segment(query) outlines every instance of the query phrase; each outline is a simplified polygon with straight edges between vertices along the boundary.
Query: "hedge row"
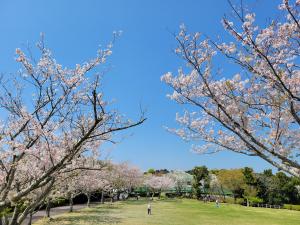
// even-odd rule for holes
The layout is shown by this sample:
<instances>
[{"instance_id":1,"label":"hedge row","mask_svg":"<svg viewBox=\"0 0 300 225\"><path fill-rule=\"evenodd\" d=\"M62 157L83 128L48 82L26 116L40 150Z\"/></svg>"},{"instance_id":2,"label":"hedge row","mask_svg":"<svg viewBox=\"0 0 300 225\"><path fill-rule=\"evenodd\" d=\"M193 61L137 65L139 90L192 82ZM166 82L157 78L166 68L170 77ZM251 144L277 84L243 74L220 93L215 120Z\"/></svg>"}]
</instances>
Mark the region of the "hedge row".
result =
<instances>
[{"instance_id":1,"label":"hedge row","mask_svg":"<svg viewBox=\"0 0 300 225\"><path fill-rule=\"evenodd\" d=\"M295 210L300 211L300 205L285 204L284 203L283 208L286 209Z\"/></svg>"}]
</instances>

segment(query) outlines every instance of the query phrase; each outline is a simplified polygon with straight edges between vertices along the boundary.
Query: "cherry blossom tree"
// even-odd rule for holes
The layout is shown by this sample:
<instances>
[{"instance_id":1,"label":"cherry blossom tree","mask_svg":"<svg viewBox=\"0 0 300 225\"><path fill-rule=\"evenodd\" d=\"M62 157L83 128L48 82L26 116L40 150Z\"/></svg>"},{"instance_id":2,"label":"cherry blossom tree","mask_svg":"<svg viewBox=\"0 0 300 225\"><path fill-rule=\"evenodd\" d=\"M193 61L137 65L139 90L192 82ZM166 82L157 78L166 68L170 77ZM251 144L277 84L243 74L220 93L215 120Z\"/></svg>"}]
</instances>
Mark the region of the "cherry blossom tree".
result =
<instances>
[{"instance_id":1,"label":"cherry blossom tree","mask_svg":"<svg viewBox=\"0 0 300 225\"><path fill-rule=\"evenodd\" d=\"M111 191L112 197L113 198L115 195L118 201L121 193L128 195L132 192L133 188L139 187L143 182L143 174L139 168L132 166L125 162L126 163L122 163L113 165L110 176L109 181L110 179L110 185L112 189Z\"/></svg>"},{"instance_id":2,"label":"cherry blossom tree","mask_svg":"<svg viewBox=\"0 0 300 225\"><path fill-rule=\"evenodd\" d=\"M55 186L53 186L53 192L48 196L46 197L50 199L50 200L56 197L61 197L67 199L69 202L69 212L73 212L73 207L74 203L73 202L74 198L82 193L81 188L80 190L79 182L82 177L81 176L81 171L73 171L67 174L62 174L57 180L55 184ZM50 207L48 206L49 207L49 211L50 211Z\"/></svg>"},{"instance_id":3,"label":"cherry blossom tree","mask_svg":"<svg viewBox=\"0 0 300 225\"><path fill-rule=\"evenodd\" d=\"M182 192L186 190L188 188L192 188L193 176L183 171L177 170L175 171L173 171L166 175L175 181L174 182L174 186L176 190L178 195L182 195Z\"/></svg>"},{"instance_id":4,"label":"cherry blossom tree","mask_svg":"<svg viewBox=\"0 0 300 225\"><path fill-rule=\"evenodd\" d=\"M38 61L18 48L16 52L17 56L16 61L21 64L21 68L14 78L6 79L2 76L0 95L0 108L3 116L0 125L0 212L13 208L13 213L9 225L21 224L28 213L33 210L49 193L56 179L61 173L68 172L68 165L72 165L75 159L84 154L96 154L103 142L112 142L114 132L124 130L141 124L146 120L141 112L141 118L134 122L123 117L105 100L101 89L101 75L94 70L103 64L112 52L113 42L103 49L98 50L96 57L82 64L77 64L72 68L66 68L56 62L50 50L45 47L44 42L40 41L37 45L40 52ZM42 190L36 199L24 205L24 199L37 189Z\"/></svg>"},{"instance_id":5,"label":"cherry blossom tree","mask_svg":"<svg viewBox=\"0 0 300 225\"><path fill-rule=\"evenodd\" d=\"M192 146L194 151L201 153L211 153L223 150L229 150L251 156L258 156L278 168L296 177L300 177L300 164L299 160L300 152L300 72L299 68L300 36L299 11L300 1L292 1L284 0L278 9L286 13L284 17L274 20L264 28L260 28L255 24L255 13L246 13L245 9L237 7L230 3L235 14L233 19L223 18L222 22L232 39L232 42L227 43L204 38L199 33L189 34L184 24L180 27L180 31L176 38L178 46L174 52L186 62L186 68L178 69L178 75L174 76L170 71L161 78L175 91L168 97L180 104L190 106L183 115L177 115L176 118L181 126L177 129L168 129L188 141L199 141L199 145ZM231 67L234 62L239 73L231 76L212 66L216 59L220 60L222 57L230 62Z\"/></svg>"},{"instance_id":6,"label":"cherry blossom tree","mask_svg":"<svg viewBox=\"0 0 300 225\"><path fill-rule=\"evenodd\" d=\"M210 173L209 176L209 185L211 194L215 194L222 195L223 197L223 201L225 201L225 197L226 198L222 183L219 180L216 174L212 173Z\"/></svg>"},{"instance_id":7,"label":"cherry blossom tree","mask_svg":"<svg viewBox=\"0 0 300 225\"><path fill-rule=\"evenodd\" d=\"M90 207L91 196L96 192L102 190L107 186L109 182L107 177L106 176L107 174L105 170L82 170L77 184L80 191L82 193L87 197L87 207Z\"/></svg>"},{"instance_id":8,"label":"cherry blossom tree","mask_svg":"<svg viewBox=\"0 0 300 225\"><path fill-rule=\"evenodd\" d=\"M85 194L88 200L87 205L89 208L90 204L90 198L92 194L102 188L105 182L106 184L107 175L106 171L110 168L110 162L97 159L93 157L86 157L82 156L73 161L72 165L68 165L64 172L59 174L59 177L56 177L56 180L49 195L46 198L46 211L47 217L50 217L51 201L55 201L62 198L69 200L70 208L69 212L73 212L73 199L77 196L81 194ZM73 162L76 161L76 163Z\"/></svg>"},{"instance_id":9,"label":"cherry blossom tree","mask_svg":"<svg viewBox=\"0 0 300 225\"><path fill-rule=\"evenodd\" d=\"M173 179L166 175L161 176L149 175L145 178L144 185L147 187L151 190L152 194L152 201L155 193L156 192L160 193L159 194L159 199L161 195L161 192L169 189L174 187L175 186L175 182Z\"/></svg>"}]
</instances>

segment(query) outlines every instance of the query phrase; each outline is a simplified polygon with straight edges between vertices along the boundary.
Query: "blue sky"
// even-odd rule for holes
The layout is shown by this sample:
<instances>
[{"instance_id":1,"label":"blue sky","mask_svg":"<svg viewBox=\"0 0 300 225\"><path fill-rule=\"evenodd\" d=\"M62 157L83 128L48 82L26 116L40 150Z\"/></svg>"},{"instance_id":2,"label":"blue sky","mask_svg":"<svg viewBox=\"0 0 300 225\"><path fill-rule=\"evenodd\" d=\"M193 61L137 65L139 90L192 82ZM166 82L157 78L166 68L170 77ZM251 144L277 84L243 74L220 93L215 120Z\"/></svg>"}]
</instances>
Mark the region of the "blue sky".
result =
<instances>
[{"instance_id":1,"label":"blue sky","mask_svg":"<svg viewBox=\"0 0 300 225\"><path fill-rule=\"evenodd\" d=\"M0 72L8 75L18 69L18 65L14 61L15 48L24 46L28 43L32 45L39 39L40 32L45 33L46 44L51 48L58 62L64 65L69 66L82 62L94 56L98 46L107 44L115 30L122 30L123 34L114 47L112 56L109 61L110 72L106 74L103 80L103 88L106 98L116 100L115 107L124 114L133 119L138 116L140 103L147 111L148 120L141 126L123 134L127 136L118 146L110 147L111 151L110 156L114 161L129 161L145 170L149 168L189 169L197 165L205 165L211 168L232 168L250 166L259 171L271 166L261 160L228 152L224 152L213 155L198 155L190 152L190 144L167 132L162 126L176 127L175 114L184 110L166 98L166 94L171 90L160 80L161 75L169 71L175 72L182 63L174 54L172 50L176 43L171 33L176 32L181 23L185 23L190 31L199 31L212 37L223 36L224 32L220 22L223 15L231 12L226 0L101 0L8 0L0 0ZM280 1L268 0L250 0L248 5L255 10L260 24L265 24L269 17L276 12L276 8ZM230 71L230 64L224 64L224 69Z\"/></svg>"}]
</instances>

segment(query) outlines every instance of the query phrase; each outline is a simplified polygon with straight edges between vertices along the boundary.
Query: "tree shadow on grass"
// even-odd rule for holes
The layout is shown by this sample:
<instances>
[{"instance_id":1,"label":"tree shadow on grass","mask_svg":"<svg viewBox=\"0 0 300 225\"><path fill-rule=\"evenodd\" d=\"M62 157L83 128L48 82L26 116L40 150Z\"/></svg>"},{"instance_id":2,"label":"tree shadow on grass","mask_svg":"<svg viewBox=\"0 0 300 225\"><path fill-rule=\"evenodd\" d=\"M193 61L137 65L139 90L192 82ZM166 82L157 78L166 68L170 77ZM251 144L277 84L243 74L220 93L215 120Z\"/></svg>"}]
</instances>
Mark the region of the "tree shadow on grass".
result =
<instances>
[{"instance_id":1,"label":"tree shadow on grass","mask_svg":"<svg viewBox=\"0 0 300 225\"><path fill-rule=\"evenodd\" d=\"M166 202L170 202L181 203L183 200L179 198L165 198L167 199L162 199L157 201Z\"/></svg>"},{"instance_id":2,"label":"tree shadow on grass","mask_svg":"<svg viewBox=\"0 0 300 225\"><path fill-rule=\"evenodd\" d=\"M161 199L149 200L145 199L139 200L131 200L121 201L120 204L123 205L121 204L128 205L143 205L148 203L148 202L152 203L165 202L170 202L174 203L172 202L181 203L182 201L182 199L167 198L165 199Z\"/></svg>"},{"instance_id":3,"label":"tree shadow on grass","mask_svg":"<svg viewBox=\"0 0 300 225\"><path fill-rule=\"evenodd\" d=\"M52 220L49 224L65 224L76 225L80 223L81 224L93 225L96 224L116 224L121 223L121 219L117 217L110 215L106 215L102 213L97 215L93 213L94 214L87 214L75 216L63 217L59 217Z\"/></svg>"},{"instance_id":4,"label":"tree shadow on grass","mask_svg":"<svg viewBox=\"0 0 300 225\"><path fill-rule=\"evenodd\" d=\"M128 201L124 201L120 202L120 205L143 205L149 202L145 200L134 200L136 201L130 200L126 200Z\"/></svg>"},{"instance_id":5,"label":"tree shadow on grass","mask_svg":"<svg viewBox=\"0 0 300 225\"><path fill-rule=\"evenodd\" d=\"M51 225L51 224L55 225L66 224L71 225L84 224L88 225L101 224L116 224L121 223L121 218L120 218L113 214L115 213L111 213L111 209L119 209L119 207L108 208L96 207L95 208L91 208L73 212L72 213L68 213L57 217L50 220L47 224Z\"/></svg>"},{"instance_id":6,"label":"tree shadow on grass","mask_svg":"<svg viewBox=\"0 0 300 225\"><path fill-rule=\"evenodd\" d=\"M81 210L78 212L83 211L89 211L94 209L99 210L110 210L108 211L112 210L121 209L119 205L100 205L96 206L90 208L86 208L82 210Z\"/></svg>"}]
</instances>

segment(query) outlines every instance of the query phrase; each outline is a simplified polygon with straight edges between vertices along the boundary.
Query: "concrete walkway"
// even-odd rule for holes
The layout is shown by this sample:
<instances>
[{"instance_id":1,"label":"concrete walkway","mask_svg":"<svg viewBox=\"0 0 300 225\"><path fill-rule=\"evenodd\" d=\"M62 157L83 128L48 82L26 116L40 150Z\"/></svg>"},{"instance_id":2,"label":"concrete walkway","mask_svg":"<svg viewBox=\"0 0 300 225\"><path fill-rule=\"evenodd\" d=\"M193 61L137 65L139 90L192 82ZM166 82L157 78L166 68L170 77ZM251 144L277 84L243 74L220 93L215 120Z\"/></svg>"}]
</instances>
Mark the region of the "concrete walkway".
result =
<instances>
[{"instance_id":1,"label":"concrete walkway","mask_svg":"<svg viewBox=\"0 0 300 225\"><path fill-rule=\"evenodd\" d=\"M50 215L51 217L57 215L62 214L68 212L69 212L69 206L61 206L59 207L51 208ZM46 216L46 212L45 210L41 210L37 212L32 216L32 224L40 219L44 218ZM86 204L76 204L78 205L73 205L73 211L79 210L87 207ZM29 220L29 218L27 218L23 221L22 225L27 225ZM91 206L95 204L98 204L96 203L92 203Z\"/></svg>"}]
</instances>

